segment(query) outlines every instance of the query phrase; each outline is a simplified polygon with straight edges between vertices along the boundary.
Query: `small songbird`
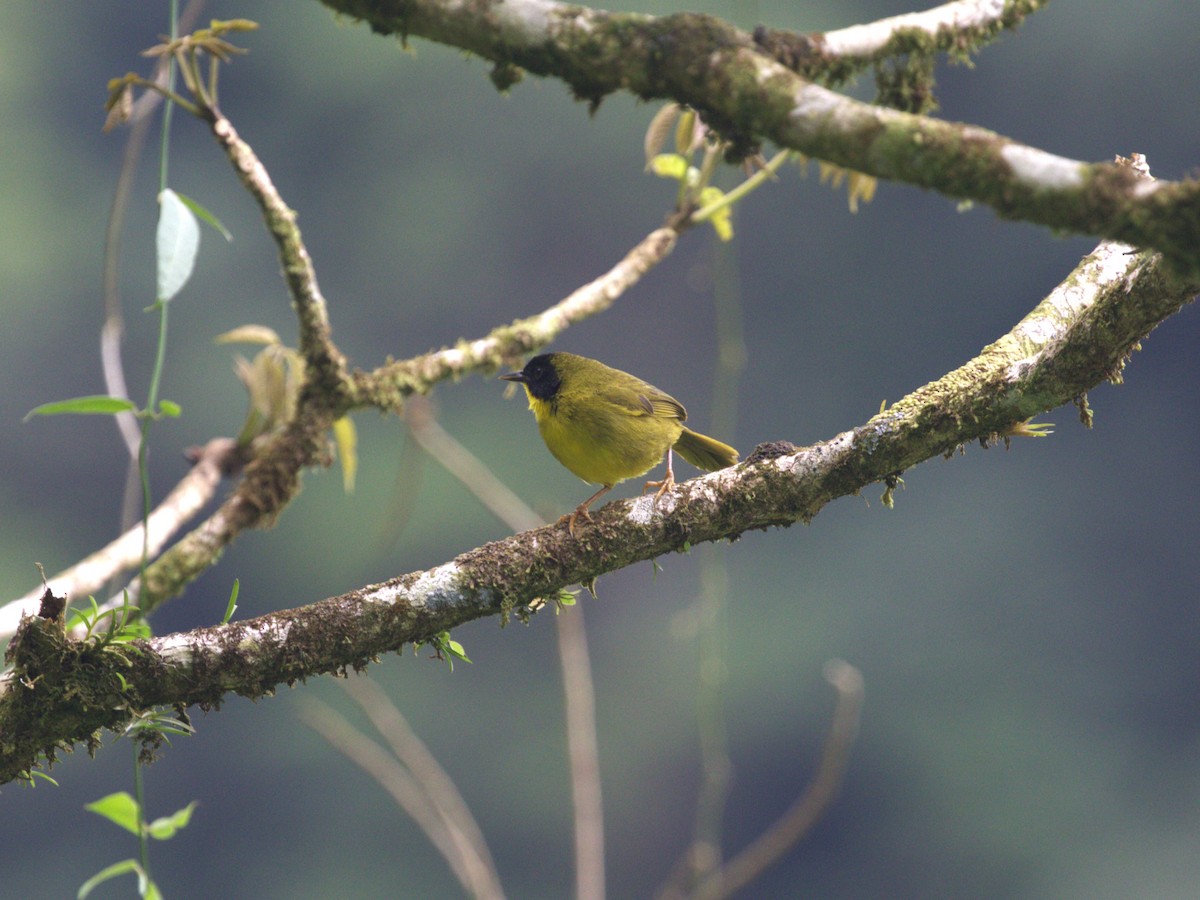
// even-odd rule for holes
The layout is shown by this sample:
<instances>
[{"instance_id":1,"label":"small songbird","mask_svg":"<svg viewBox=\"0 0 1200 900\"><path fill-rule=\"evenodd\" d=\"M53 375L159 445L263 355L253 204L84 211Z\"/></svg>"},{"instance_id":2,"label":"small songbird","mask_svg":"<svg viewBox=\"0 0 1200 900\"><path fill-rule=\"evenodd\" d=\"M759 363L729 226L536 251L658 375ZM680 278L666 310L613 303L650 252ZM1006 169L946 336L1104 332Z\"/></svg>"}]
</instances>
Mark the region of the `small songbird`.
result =
<instances>
[{"instance_id":1,"label":"small songbird","mask_svg":"<svg viewBox=\"0 0 1200 900\"><path fill-rule=\"evenodd\" d=\"M734 465L739 460L735 448L684 427L687 411L675 398L634 376L586 357L560 352L534 356L521 371L505 374L499 378L523 384L545 445L560 463L584 481L600 484L602 488L577 507L568 517L568 530L573 537L577 517L590 518L588 507L618 482L646 474L666 456L667 470L663 481L647 482L643 490L656 486L655 501L674 484L672 449L701 470L712 471Z\"/></svg>"}]
</instances>

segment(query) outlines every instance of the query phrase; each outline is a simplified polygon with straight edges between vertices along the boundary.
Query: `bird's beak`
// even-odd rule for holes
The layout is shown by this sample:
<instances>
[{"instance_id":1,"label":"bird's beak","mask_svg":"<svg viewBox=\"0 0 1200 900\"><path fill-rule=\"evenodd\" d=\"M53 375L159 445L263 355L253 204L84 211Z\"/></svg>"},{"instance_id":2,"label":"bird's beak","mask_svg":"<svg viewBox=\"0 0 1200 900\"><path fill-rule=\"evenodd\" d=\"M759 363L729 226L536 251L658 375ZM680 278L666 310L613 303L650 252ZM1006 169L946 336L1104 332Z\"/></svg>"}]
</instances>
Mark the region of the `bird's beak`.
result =
<instances>
[{"instance_id":1,"label":"bird's beak","mask_svg":"<svg viewBox=\"0 0 1200 900\"><path fill-rule=\"evenodd\" d=\"M500 379L524 384L527 382L527 378L523 372L518 371L505 374L499 376Z\"/></svg>"}]
</instances>

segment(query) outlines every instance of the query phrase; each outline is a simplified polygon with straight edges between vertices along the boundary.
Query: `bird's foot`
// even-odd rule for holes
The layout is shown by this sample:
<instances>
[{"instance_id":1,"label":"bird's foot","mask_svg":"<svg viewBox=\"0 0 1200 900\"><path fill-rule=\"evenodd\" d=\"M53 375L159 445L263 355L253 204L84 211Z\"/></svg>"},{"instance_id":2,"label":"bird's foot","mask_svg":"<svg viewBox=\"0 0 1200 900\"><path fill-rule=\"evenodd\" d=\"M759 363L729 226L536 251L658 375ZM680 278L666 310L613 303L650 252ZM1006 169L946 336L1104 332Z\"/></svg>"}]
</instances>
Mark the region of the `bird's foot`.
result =
<instances>
[{"instance_id":1,"label":"bird's foot","mask_svg":"<svg viewBox=\"0 0 1200 900\"><path fill-rule=\"evenodd\" d=\"M642 490L643 496L649 488L657 488L652 502L656 504L666 491L670 490L675 485L675 480L672 473L668 472L667 476L661 481L654 481L646 482Z\"/></svg>"},{"instance_id":2,"label":"bird's foot","mask_svg":"<svg viewBox=\"0 0 1200 900\"><path fill-rule=\"evenodd\" d=\"M572 538L576 537L575 528L577 519L581 517L591 522L590 513L585 505L582 505L570 513L562 516L559 520L557 524L561 525L565 520L569 534Z\"/></svg>"}]
</instances>

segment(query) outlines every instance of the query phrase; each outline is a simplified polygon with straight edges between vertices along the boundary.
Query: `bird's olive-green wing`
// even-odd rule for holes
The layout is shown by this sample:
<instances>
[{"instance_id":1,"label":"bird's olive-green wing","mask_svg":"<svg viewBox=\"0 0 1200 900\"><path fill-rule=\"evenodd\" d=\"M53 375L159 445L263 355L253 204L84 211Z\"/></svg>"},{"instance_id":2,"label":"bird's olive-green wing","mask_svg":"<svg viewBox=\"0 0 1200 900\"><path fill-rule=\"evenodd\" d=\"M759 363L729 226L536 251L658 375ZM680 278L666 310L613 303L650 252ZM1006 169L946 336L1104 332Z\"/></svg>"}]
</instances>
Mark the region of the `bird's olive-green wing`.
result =
<instances>
[{"instance_id":1,"label":"bird's olive-green wing","mask_svg":"<svg viewBox=\"0 0 1200 900\"><path fill-rule=\"evenodd\" d=\"M681 403L666 393L632 376L627 376L629 382L609 384L603 391L603 400L629 415L676 419L681 422L687 419L687 411Z\"/></svg>"},{"instance_id":2,"label":"bird's olive-green wing","mask_svg":"<svg viewBox=\"0 0 1200 900\"><path fill-rule=\"evenodd\" d=\"M656 389L652 389L652 392L639 398L644 408L648 407L650 414L657 417L674 418L681 422L686 420L687 416L686 410L681 403L669 395Z\"/></svg>"}]
</instances>

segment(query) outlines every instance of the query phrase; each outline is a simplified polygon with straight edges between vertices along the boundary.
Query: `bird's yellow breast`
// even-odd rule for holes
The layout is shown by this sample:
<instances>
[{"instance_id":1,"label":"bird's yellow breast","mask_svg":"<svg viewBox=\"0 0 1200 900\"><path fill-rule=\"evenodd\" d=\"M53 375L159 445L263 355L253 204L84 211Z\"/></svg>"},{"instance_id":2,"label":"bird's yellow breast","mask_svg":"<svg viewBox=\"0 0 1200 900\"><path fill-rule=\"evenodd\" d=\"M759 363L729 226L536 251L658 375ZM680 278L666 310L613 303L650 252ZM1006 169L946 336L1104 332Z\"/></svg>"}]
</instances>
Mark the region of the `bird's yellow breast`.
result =
<instances>
[{"instance_id":1,"label":"bird's yellow breast","mask_svg":"<svg viewBox=\"0 0 1200 900\"><path fill-rule=\"evenodd\" d=\"M585 481L610 486L626 479L642 475L658 464L681 433L682 426L678 419L644 414L591 397L585 405L573 402L569 392L563 392L551 400L541 400L530 395L530 406L545 444L562 465Z\"/></svg>"}]
</instances>

